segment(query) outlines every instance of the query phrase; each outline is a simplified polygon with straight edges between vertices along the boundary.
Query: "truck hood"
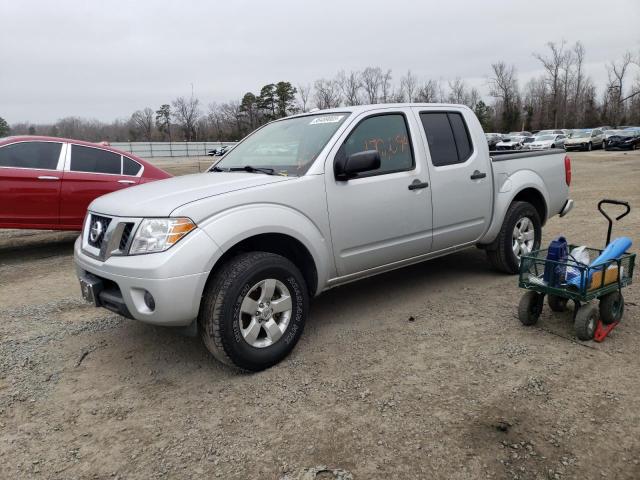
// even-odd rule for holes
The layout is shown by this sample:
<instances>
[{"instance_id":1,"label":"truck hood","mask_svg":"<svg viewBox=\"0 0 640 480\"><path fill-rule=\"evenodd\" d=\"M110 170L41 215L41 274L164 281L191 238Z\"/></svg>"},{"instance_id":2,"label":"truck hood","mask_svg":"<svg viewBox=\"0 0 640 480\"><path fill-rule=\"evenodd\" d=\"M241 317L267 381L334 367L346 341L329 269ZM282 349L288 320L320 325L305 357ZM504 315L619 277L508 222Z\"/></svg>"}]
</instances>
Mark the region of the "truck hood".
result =
<instances>
[{"instance_id":1,"label":"truck hood","mask_svg":"<svg viewBox=\"0 0 640 480\"><path fill-rule=\"evenodd\" d=\"M90 211L112 216L135 217L156 217L169 216L173 210L181 206L194 201L235 191L294 179L295 177L273 176L257 173L233 172L212 172L182 176L148 183L111 193L95 199L89 206Z\"/></svg>"}]
</instances>

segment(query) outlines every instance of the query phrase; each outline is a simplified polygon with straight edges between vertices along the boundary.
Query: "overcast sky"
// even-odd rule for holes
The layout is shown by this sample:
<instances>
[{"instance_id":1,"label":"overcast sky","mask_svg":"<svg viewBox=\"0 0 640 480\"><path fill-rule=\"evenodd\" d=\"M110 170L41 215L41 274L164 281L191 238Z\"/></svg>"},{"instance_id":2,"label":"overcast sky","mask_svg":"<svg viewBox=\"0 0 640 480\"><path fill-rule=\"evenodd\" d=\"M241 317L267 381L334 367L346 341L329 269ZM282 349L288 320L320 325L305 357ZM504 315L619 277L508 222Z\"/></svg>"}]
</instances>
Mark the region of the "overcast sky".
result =
<instances>
[{"instance_id":1,"label":"overcast sky","mask_svg":"<svg viewBox=\"0 0 640 480\"><path fill-rule=\"evenodd\" d=\"M502 60L516 65L522 83L541 72L538 64L531 52L544 51L546 41L581 41L586 49L586 70L601 90L606 80L606 62L620 57L627 50L640 51L640 0L594 1L434 0L340 0L169 1L151 0L129 1L0 0L0 115L10 122L49 122L71 115L108 121L129 116L134 111L148 106L155 108L181 95L189 96L191 87L204 104L240 98L246 91L257 92L262 85L282 80L305 84L321 77L333 77L338 70L361 69L369 65L393 69L395 82L409 69L421 79L447 79L462 77L486 94L491 62Z\"/></svg>"}]
</instances>

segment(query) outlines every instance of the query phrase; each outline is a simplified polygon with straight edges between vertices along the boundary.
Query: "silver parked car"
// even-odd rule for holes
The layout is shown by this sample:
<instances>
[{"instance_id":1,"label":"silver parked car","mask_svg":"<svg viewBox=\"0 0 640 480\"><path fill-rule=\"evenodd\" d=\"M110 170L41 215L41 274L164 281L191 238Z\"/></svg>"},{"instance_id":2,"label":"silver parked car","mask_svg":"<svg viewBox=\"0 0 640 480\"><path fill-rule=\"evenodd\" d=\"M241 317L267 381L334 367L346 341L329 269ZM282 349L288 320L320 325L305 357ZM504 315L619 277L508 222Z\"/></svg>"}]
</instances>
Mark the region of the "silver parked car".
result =
<instances>
[{"instance_id":1,"label":"silver parked car","mask_svg":"<svg viewBox=\"0 0 640 480\"><path fill-rule=\"evenodd\" d=\"M588 129L586 130L573 130L569 137L565 141L564 146L566 151L573 150L581 150L590 151L594 148L604 148L605 142L605 136L603 131L599 129Z\"/></svg>"}]
</instances>

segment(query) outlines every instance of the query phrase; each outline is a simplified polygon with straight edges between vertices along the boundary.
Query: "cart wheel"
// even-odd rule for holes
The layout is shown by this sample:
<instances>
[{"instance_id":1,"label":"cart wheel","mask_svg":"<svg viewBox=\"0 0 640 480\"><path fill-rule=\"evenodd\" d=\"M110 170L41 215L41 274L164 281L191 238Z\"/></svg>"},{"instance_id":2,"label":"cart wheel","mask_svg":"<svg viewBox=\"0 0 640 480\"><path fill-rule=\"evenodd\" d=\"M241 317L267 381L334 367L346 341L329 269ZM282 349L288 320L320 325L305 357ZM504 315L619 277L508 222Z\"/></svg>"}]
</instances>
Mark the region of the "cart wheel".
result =
<instances>
[{"instance_id":1,"label":"cart wheel","mask_svg":"<svg viewBox=\"0 0 640 480\"><path fill-rule=\"evenodd\" d=\"M620 321L623 315L624 309L624 299L620 291L616 291L600 297L599 308L601 321L605 324L611 324Z\"/></svg>"},{"instance_id":2,"label":"cart wheel","mask_svg":"<svg viewBox=\"0 0 640 480\"><path fill-rule=\"evenodd\" d=\"M518 317L522 324L527 326L534 325L537 321L542 311L543 299L543 295L533 291L527 291L522 297L519 303L518 312Z\"/></svg>"},{"instance_id":3,"label":"cart wheel","mask_svg":"<svg viewBox=\"0 0 640 480\"><path fill-rule=\"evenodd\" d=\"M568 301L568 298L561 297L554 295L549 294L547 298L548 304L552 311L557 312L565 312Z\"/></svg>"},{"instance_id":4,"label":"cart wheel","mask_svg":"<svg viewBox=\"0 0 640 480\"><path fill-rule=\"evenodd\" d=\"M576 314L574 326L576 335L579 339L585 341L593 339L598 321L598 307L594 304L588 304L581 307Z\"/></svg>"}]
</instances>

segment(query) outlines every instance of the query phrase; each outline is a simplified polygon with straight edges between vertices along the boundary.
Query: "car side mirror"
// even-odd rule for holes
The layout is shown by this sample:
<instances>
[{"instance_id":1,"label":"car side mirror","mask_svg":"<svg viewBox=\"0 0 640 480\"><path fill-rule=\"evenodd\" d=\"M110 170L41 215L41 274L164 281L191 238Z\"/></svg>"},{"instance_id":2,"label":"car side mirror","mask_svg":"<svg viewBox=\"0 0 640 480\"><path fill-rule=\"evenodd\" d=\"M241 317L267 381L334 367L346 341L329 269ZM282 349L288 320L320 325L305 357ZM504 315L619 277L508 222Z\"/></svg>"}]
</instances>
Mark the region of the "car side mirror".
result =
<instances>
[{"instance_id":1,"label":"car side mirror","mask_svg":"<svg viewBox=\"0 0 640 480\"><path fill-rule=\"evenodd\" d=\"M334 165L334 172L336 180L346 181L354 177L359 173L376 170L381 167L381 161L379 152L376 150L368 150L366 151L358 152L346 157L342 151L336 157Z\"/></svg>"}]
</instances>

